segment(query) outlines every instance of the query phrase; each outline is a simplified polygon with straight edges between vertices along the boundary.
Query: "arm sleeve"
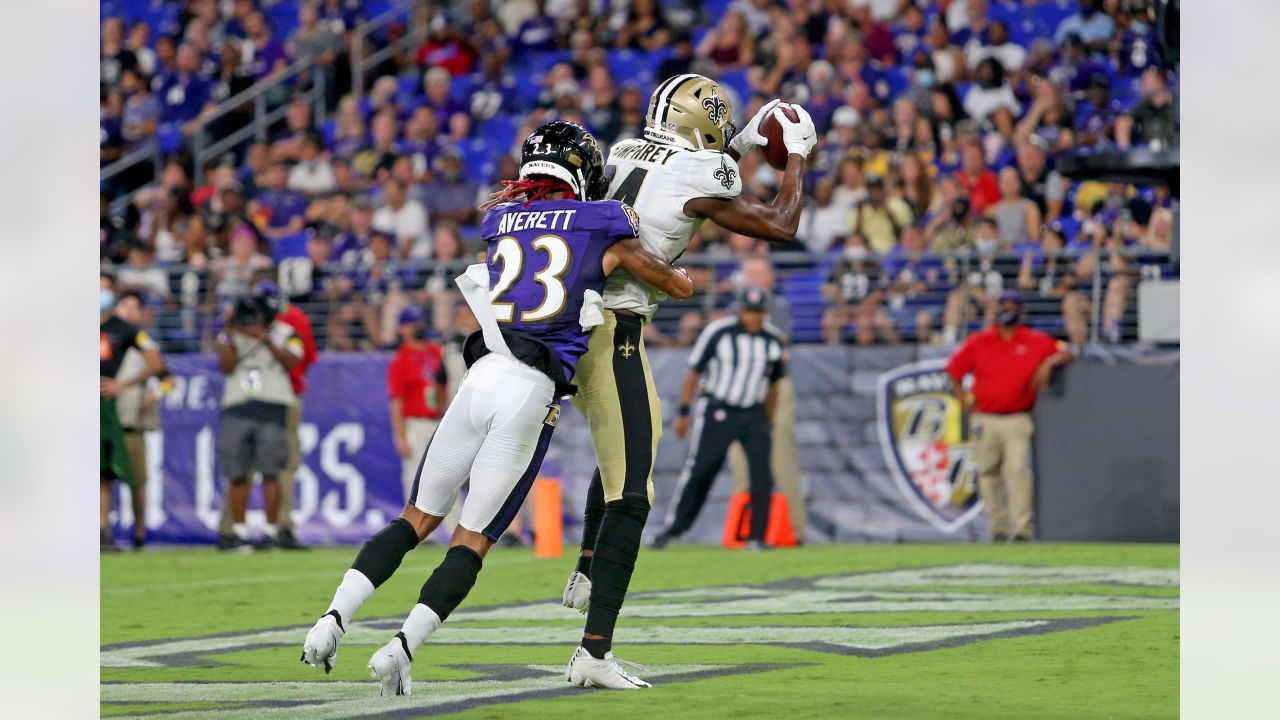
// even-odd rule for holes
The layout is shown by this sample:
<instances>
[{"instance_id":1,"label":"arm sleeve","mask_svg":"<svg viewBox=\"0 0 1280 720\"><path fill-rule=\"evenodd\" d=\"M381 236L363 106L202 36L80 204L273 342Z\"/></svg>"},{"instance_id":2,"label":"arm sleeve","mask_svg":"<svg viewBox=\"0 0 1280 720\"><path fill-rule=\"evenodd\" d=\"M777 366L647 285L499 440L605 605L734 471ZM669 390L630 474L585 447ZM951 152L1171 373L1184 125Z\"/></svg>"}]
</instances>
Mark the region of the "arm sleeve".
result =
<instances>
[{"instance_id":1,"label":"arm sleeve","mask_svg":"<svg viewBox=\"0 0 1280 720\"><path fill-rule=\"evenodd\" d=\"M707 197L728 199L738 196L742 191L741 172L736 162L726 153L707 151L690 152L683 159L686 163L686 181L690 189L689 198Z\"/></svg>"}]
</instances>

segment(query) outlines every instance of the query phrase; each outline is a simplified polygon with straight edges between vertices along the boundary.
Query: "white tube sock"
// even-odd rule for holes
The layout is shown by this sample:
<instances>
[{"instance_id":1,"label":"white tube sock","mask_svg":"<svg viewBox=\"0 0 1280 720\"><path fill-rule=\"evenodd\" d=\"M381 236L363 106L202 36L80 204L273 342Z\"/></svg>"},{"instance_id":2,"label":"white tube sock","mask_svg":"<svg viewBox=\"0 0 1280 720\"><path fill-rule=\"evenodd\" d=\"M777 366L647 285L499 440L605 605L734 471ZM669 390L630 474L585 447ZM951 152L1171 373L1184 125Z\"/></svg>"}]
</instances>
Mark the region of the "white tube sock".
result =
<instances>
[{"instance_id":1,"label":"white tube sock","mask_svg":"<svg viewBox=\"0 0 1280 720\"><path fill-rule=\"evenodd\" d=\"M336 610L341 620L341 625L346 629L355 612L371 597L375 589L372 583L365 575L354 569L348 569L343 578L326 613Z\"/></svg>"},{"instance_id":2,"label":"white tube sock","mask_svg":"<svg viewBox=\"0 0 1280 720\"><path fill-rule=\"evenodd\" d=\"M414 607L405 622L401 630L408 644L410 654L416 655L418 649L440 626L442 621L434 611L424 604L418 603Z\"/></svg>"}]
</instances>

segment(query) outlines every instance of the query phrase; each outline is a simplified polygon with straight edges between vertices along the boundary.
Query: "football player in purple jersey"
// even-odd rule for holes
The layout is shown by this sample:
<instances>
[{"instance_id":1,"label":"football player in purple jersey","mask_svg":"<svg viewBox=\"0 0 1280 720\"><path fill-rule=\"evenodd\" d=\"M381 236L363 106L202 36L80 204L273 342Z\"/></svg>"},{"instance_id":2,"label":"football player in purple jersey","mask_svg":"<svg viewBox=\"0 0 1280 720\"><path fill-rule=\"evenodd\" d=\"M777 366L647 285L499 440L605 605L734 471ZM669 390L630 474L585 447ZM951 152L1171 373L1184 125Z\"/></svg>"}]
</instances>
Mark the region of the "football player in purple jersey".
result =
<instances>
[{"instance_id":1,"label":"football player in purple jersey","mask_svg":"<svg viewBox=\"0 0 1280 720\"><path fill-rule=\"evenodd\" d=\"M601 200L609 183L597 141L580 125L559 120L539 127L523 144L519 179L508 182L483 209L482 235L488 246L486 266L475 266L457 280L483 329L466 340L463 353L470 369L423 456L404 513L364 543L327 610L305 637L302 661L331 671L339 642L357 609L396 571L406 553L433 531L452 507L462 484L470 478L470 489L459 524L445 557L422 587L418 600L400 631L368 661L384 696L411 693L410 665L416 651L465 598L475 582L485 555L516 515L536 477L559 415L561 397L577 393L572 383L578 359L587 351L589 329L603 320L601 296L607 274L620 267L661 292L683 299L693 295L689 275L641 247L638 237L639 220L633 209L618 200Z\"/></svg>"}]
</instances>

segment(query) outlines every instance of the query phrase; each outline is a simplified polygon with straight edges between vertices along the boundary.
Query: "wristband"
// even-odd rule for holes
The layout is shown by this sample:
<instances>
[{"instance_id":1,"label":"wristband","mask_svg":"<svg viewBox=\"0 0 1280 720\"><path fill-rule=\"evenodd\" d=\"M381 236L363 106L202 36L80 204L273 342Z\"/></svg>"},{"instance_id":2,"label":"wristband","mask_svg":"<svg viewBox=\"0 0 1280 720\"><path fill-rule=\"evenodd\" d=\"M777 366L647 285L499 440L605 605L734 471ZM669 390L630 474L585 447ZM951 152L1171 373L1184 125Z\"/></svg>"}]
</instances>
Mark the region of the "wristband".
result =
<instances>
[{"instance_id":1,"label":"wristband","mask_svg":"<svg viewBox=\"0 0 1280 720\"><path fill-rule=\"evenodd\" d=\"M678 412L678 416L688 416L690 411L690 404L681 404Z\"/></svg>"}]
</instances>

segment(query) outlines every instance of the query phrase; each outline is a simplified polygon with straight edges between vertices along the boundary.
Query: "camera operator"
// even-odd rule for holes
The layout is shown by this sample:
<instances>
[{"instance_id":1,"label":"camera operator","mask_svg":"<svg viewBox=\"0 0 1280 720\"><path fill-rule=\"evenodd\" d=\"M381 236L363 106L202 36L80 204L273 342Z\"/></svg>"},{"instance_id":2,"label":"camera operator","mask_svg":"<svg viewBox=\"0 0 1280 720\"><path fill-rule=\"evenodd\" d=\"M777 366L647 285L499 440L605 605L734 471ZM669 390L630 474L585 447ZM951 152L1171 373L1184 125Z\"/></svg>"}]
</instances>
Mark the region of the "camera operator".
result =
<instances>
[{"instance_id":1,"label":"camera operator","mask_svg":"<svg viewBox=\"0 0 1280 720\"><path fill-rule=\"evenodd\" d=\"M229 482L226 501L232 513L232 532L219 537L219 549L238 549L250 546L245 517L249 492L249 479L255 470L262 474L264 507L268 519L264 534L254 546L263 549L277 547L277 523L281 504L277 474L288 468L289 446L286 435L286 420L289 410L297 401L289 374L290 369L302 360L304 345L290 326L274 318L276 314L268 298L256 294L236 299L228 318L227 330L219 336L218 349L219 368L227 376L223 396L218 450L222 469Z\"/></svg>"}]
</instances>

